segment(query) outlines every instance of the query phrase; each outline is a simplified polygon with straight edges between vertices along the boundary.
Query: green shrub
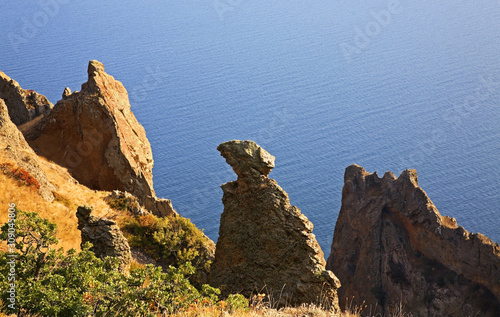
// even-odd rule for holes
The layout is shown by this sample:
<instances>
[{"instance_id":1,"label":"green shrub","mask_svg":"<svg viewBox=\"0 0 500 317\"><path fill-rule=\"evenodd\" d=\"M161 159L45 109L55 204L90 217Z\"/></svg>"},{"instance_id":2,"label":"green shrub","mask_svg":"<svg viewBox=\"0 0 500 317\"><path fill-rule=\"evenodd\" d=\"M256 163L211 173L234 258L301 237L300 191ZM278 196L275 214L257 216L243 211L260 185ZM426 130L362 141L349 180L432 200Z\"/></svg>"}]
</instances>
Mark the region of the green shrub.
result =
<instances>
[{"instance_id":1,"label":"green shrub","mask_svg":"<svg viewBox=\"0 0 500 317\"><path fill-rule=\"evenodd\" d=\"M127 211L134 201L133 198L129 197L118 197L120 198L109 199L107 202L109 206L113 208L118 210Z\"/></svg>"},{"instance_id":2,"label":"green shrub","mask_svg":"<svg viewBox=\"0 0 500 317\"><path fill-rule=\"evenodd\" d=\"M157 261L165 265L170 265L179 266L189 262L193 264L198 274L191 276L191 281L199 285L206 281L202 278L208 275L213 255L209 245L209 240L189 219L181 217L165 217L161 218L151 215L129 217L123 224L122 229L129 242L132 247L136 247L142 250Z\"/></svg>"},{"instance_id":3,"label":"green shrub","mask_svg":"<svg viewBox=\"0 0 500 317\"><path fill-rule=\"evenodd\" d=\"M230 294L225 301L228 305L229 306L228 308L229 312L233 312L239 310L243 310L248 309L249 305L249 302L243 295L239 294Z\"/></svg>"},{"instance_id":4,"label":"green shrub","mask_svg":"<svg viewBox=\"0 0 500 317\"><path fill-rule=\"evenodd\" d=\"M220 291L205 284L198 291L186 277L195 273L195 268L187 261L177 267L170 266L164 274L160 268L149 265L132 269L128 276L117 271L118 263L117 259L108 257L102 260L96 257L90 250L91 244L87 243L81 252L77 252L73 249L64 254L62 249L56 250L49 247L58 242L55 237L56 225L40 217L35 213L28 213L16 210L15 234L17 238L15 244L17 257L15 266L16 302L18 317L30 314L45 316L153 316L166 313L174 313L200 301L217 302ZM9 287L8 276L10 268L7 264L10 254L0 251L0 297L6 300ZM4 240L8 237L8 223L2 227L0 238ZM6 313L14 313L11 309L5 306L0 310Z\"/></svg>"}]
</instances>

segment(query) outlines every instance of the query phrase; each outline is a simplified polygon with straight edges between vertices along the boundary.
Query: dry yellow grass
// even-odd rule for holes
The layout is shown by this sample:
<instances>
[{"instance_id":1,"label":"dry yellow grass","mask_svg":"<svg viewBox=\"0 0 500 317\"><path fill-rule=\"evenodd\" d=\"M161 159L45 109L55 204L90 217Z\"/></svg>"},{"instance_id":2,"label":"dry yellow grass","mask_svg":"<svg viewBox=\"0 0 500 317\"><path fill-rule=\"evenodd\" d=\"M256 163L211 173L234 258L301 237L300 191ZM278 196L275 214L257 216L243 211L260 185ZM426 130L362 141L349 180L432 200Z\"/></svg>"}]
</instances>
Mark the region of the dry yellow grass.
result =
<instances>
[{"instance_id":1,"label":"dry yellow grass","mask_svg":"<svg viewBox=\"0 0 500 317\"><path fill-rule=\"evenodd\" d=\"M9 204L14 202L18 208L24 211L37 212L41 217L46 218L57 224L58 228L57 236L60 241L58 247L62 247L66 250L73 248L79 250L81 241L80 232L77 228L76 208L80 205L90 205L94 207L94 214L98 216L104 216L108 218L115 219L124 213L113 209L104 201L104 197L108 196L109 192L92 190L82 185L78 184L66 169L39 156L40 165L43 171L46 173L49 180L56 188L54 194L56 198L53 202L47 202L38 195L38 191L35 188L26 186L0 172L0 224L6 223L7 219ZM15 166L15 162L7 159L0 154L0 163L11 163Z\"/></svg>"},{"instance_id":2,"label":"dry yellow grass","mask_svg":"<svg viewBox=\"0 0 500 317\"><path fill-rule=\"evenodd\" d=\"M279 309L264 308L256 310L255 309L243 310L239 310L230 313L225 311L220 310L220 308L214 306L194 308L188 311L175 314L174 317L197 317L201 316L206 317L361 317L357 312L343 312L339 314L336 314L332 312L313 305L303 305L299 307L290 307Z\"/></svg>"}]
</instances>

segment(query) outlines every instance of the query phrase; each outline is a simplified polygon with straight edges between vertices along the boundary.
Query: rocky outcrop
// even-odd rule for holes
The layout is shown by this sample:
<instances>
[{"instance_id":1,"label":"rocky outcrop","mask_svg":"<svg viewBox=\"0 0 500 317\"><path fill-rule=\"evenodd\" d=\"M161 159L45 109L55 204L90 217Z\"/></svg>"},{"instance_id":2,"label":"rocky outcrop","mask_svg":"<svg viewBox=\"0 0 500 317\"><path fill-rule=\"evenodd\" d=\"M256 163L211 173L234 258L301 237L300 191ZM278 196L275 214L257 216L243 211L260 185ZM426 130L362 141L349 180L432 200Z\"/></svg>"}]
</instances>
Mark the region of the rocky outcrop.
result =
<instances>
[{"instance_id":1,"label":"rocky outcrop","mask_svg":"<svg viewBox=\"0 0 500 317\"><path fill-rule=\"evenodd\" d=\"M43 198L48 201L53 201L54 197L52 192L56 189L48 180L47 176L40 166L38 157L26 141L23 135L18 129L15 124L11 121L6 104L4 103L3 99L0 99L0 148L4 157L8 160L15 162L16 166L22 168L38 181L40 187L38 191Z\"/></svg>"},{"instance_id":2,"label":"rocky outcrop","mask_svg":"<svg viewBox=\"0 0 500 317\"><path fill-rule=\"evenodd\" d=\"M161 217L167 217L171 216L175 217L179 215L173 207L171 201L172 200L167 199L159 198L152 196L147 196L142 199L142 203L145 209L149 211L154 215Z\"/></svg>"},{"instance_id":3,"label":"rocky outcrop","mask_svg":"<svg viewBox=\"0 0 500 317\"><path fill-rule=\"evenodd\" d=\"M442 216L423 190L418 185L416 170L406 170L397 178L389 171L381 178L376 174L367 173L361 166L351 165L345 171L341 210L336 224L331 252L326 268L334 271L342 282L339 297L343 308L348 298L349 304L364 304L377 308L379 313L387 314L402 302L405 310L417 316L500 316L500 246L484 236L467 232L463 227L458 227L455 219Z\"/></svg>"},{"instance_id":4,"label":"rocky outcrop","mask_svg":"<svg viewBox=\"0 0 500 317\"><path fill-rule=\"evenodd\" d=\"M105 201L112 207L119 210L127 211L134 215L144 216L145 215L150 215L151 213L142 206L137 198L131 194L127 192L122 192L117 190L113 190L110 195L105 198Z\"/></svg>"},{"instance_id":5,"label":"rocky outcrop","mask_svg":"<svg viewBox=\"0 0 500 317\"><path fill-rule=\"evenodd\" d=\"M93 189L127 191L140 198L148 196L154 196L152 172L153 160L151 148L144 129L137 121L131 110L127 92L123 85L105 72L103 64L97 61L90 61L88 68L88 81L82 85L81 91L71 93L70 89L65 89L63 99L59 101L49 115L45 116L38 125L35 125L25 132L26 137L31 146L37 149L40 154L66 168L81 183Z\"/></svg>"},{"instance_id":6,"label":"rocky outcrop","mask_svg":"<svg viewBox=\"0 0 500 317\"><path fill-rule=\"evenodd\" d=\"M46 97L32 90L26 90L21 88L18 82L12 79L0 70L0 98L4 100L7 106L10 117L13 123L17 125L20 125L50 111L53 107L52 103L50 103Z\"/></svg>"},{"instance_id":7,"label":"rocky outcrop","mask_svg":"<svg viewBox=\"0 0 500 317\"><path fill-rule=\"evenodd\" d=\"M337 290L340 286L340 282L331 271L325 270L325 262L323 253L312 232L313 225L300 211L297 207L291 205L287 194L274 180L266 177L274 166L275 158L252 141L229 141L219 145L218 149L239 177L236 181L222 184L224 209L221 218L219 236L216 247L215 260L211 269L210 281L213 286L221 287L224 293L241 293L247 296L259 293L269 294L276 305L298 305L304 303L328 302L334 311L338 309Z\"/></svg>"},{"instance_id":8,"label":"rocky outcrop","mask_svg":"<svg viewBox=\"0 0 500 317\"><path fill-rule=\"evenodd\" d=\"M111 206L118 209L126 210L135 215L143 215L152 214L159 217L177 217L179 215L172 206L171 200L167 199L161 199L156 197L148 196L144 197L141 204L138 198L127 192L122 192L115 189L106 199Z\"/></svg>"},{"instance_id":9,"label":"rocky outcrop","mask_svg":"<svg viewBox=\"0 0 500 317\"><path fill-rule=\"evenodd\" d=\"M118 258L120 264L118 269L123 272L128 270L132 258L130 248L126 239L120 230L115 221L103 218L96 217L91 215L92 207L81 206L78 207L76 215L78 219L78 229L81 230L82 246L85 242L89 242L93 244L92 250L98 258L104 258L108 256Z\"/></svg>"}]
</instances>

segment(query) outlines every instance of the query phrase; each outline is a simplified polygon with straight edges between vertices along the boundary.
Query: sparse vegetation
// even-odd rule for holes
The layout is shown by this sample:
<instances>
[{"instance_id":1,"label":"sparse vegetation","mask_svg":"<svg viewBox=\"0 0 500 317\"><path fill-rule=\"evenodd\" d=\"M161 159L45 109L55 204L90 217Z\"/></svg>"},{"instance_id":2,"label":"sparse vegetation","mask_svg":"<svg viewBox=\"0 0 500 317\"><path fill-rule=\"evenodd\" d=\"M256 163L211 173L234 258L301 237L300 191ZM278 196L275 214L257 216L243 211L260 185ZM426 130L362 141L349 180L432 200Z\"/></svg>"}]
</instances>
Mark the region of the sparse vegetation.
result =
<instances>
[{"instance_id":1,"label":"sparse vegetation","mask_svg":"<svg viewBox=\"0 0 500 317\"><path fill-rule=\"evenodd\" d=\"M110 207L111 207L118 210L125 211L129 210L129 209L134 202L133 198L131 197L124 197L126 196L123 197L106 200Z\"/></svg>"},{"instance_id":2,"label":"sparse vegetation","mask_svg":"<svg viewBox=\"0 0 500 317\"><path fill-rule=\"evenodd\" d=\"M92 190L80 184L73 179L65 168L64 168L39 156L38 161L39 165L46 174L48 179L55 187L56 191L54 194L55 200L51 202L43 199L34 187L29 187L0 170L0 192L3 193L0 197L0 205L5 206L11 203L15 203L17 207L23 210L32 210L37 212L41 216L48 219L52 222L57 224L58 228L57 237L59 241L58 247L63 247L66 251L72 249L80 250L81 234L77 228L76 209L79 205L92 205L96 216L104 217L112 219L118 218L124 212L110 208L106 202L105 197L109 196L109 192ZM12 166L9 170L16 165L16 162L6 157L3 152L0 152L0 166ZM0 208L0 223L7 221L7 208ZM4 245L0 242L0 251Z\"/></svg>"},{"instance_id":3,"label":"sparse vegetation","mask_svg":"<svg viewBox=\"0 0 500 317\"><path fill-rule=\"evenodd\" d=\"M164 266L172 265L177 266L187 263L192 263L197 270L197 274L191 277L191 281L197 284L202 283L204 278L209 272L211 263L211 256L208 247L208 240L201 230L198 229L189 219L181 217L167 217L161 218L150 215L123 218L120 226L131 247L135 247L143 251Z\"/></svg>"},{"instance_id":4,"label":"sparse vegetation","mask_svg":"<svg viewBox=\"0 0 500 317\"><path fill-rule=\"evenodd\" d=\"M8 163L4 163L0 164L0 170L6 175L17 180L21 183L29 187L33 187L39 190L40 186L40 185L38 181L24 169L20 168L21 167L16 167L11 163L6 162Z\"/></svg>"},{"instance_id":5,"label":"sparse vegetation","mask_svg":"<svg viewBox=\"0 0 500 317\"><path fill-rule=\"evenodd\" d=\"M68 208L77 210L75 209L79 206L77 206L69 199L65 196L57 192L53 192L54 197L55 201L60 203L67 207Z\"/></svg>"}]
</instances>

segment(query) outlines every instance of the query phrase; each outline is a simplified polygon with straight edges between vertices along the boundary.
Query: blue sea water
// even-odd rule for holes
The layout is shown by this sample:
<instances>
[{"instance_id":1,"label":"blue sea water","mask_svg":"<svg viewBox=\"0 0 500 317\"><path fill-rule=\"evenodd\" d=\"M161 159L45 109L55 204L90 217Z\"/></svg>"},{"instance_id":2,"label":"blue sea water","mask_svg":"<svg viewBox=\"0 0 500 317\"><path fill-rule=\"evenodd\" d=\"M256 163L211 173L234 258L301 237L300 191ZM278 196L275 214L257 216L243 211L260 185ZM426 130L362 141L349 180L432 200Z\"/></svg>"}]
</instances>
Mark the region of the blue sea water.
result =
<instances>
[{"instance_id":1,"label":"blue sea water","mask_svg":"<svg viewBox=\"0 0 500 317\"><path fill-rule=\"evenodd\" d=\"M56 103L66 86L77 91L85 80L88 60L96 59L104 63L107 72L123 83L129 92L133 112L146 130L155 158L154 181L157 196L172 199L175 208L216 240L222 207L220 185L237 177L216 150L218 143L233 139L252 139L276 157L276 168L269 174L289 193L291 201L315 224L314 233L327 256L340 206L344 169L353 162L381 175L389 170L398 175L406 168L417 168L420 184L443 215L452 216L469 231L482 233L500 243L500 192L497 188L500 174L500 0L473 1L459 0L427 1L370 0L359 3L343 0L333 1L192 0L96 1L44 0L40 1L2 1L0 5L0 69L19 82L23 88L37 90Z\"/></svg>"}]
</instances>

